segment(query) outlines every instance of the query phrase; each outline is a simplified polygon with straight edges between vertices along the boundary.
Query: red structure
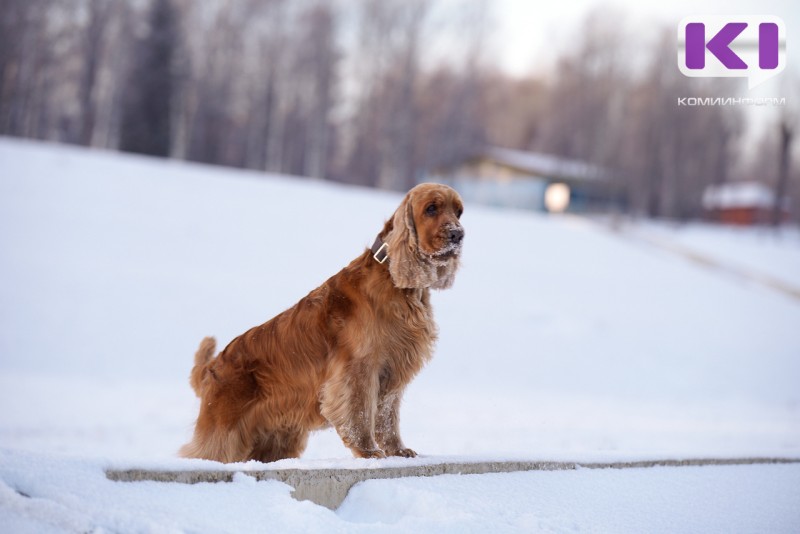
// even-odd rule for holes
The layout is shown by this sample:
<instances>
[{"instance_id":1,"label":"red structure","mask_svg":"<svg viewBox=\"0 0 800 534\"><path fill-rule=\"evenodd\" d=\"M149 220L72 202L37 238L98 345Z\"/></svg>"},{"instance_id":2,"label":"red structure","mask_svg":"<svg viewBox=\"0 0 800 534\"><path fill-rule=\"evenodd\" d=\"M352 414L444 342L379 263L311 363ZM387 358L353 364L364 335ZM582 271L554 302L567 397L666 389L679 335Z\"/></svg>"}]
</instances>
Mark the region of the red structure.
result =
<instances>
[{"instance_id":1,"label":"red structure","mask_svg":"<svg viewBox=\"0 0 800 534\"><path fill-rule=\"evenodd\" d=\"M706 189L703 196L703 205L706 210L710 220L724 224L748 226L771 223L775 199L774 192L763 183L747 181L749 182L735 182L712 186ZM788 207L784 201L782 208L782 220L788 220Z\"/></svg>"}]
</instances>

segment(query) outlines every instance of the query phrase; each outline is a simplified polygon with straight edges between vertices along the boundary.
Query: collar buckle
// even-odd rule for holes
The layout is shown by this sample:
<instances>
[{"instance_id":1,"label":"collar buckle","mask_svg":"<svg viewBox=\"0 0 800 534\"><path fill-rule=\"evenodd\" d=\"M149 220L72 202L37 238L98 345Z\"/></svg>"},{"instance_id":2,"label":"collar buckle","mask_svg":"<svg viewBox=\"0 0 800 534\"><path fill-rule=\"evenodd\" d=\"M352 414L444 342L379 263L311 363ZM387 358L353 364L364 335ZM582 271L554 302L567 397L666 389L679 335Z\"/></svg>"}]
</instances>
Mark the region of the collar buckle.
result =
<instances>
[{"instance_id":1,"label":"collar buckle","mask_svg":"<svg viewBox=\"0 0 800 534\"><path fill-rule=\"evenodd\" d=\"M388 258L388 252L389 248L387 243L384 242L378 237L372 247L373 257L374 260L381 264L385 263Z\"/></svg>"}]
</instances>

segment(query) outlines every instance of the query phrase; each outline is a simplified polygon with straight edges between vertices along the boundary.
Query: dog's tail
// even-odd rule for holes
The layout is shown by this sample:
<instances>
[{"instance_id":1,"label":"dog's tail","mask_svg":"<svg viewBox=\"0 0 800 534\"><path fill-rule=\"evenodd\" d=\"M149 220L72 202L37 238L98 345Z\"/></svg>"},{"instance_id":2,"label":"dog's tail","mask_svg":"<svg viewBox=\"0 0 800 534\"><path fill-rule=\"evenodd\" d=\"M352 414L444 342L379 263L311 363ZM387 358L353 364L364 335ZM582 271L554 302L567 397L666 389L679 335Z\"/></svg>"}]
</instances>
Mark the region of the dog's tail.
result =
<instances>
[{"instance_id":1,"label":"dog's tail","mask_svg":"<svg viewBox=\"0 0 800 534\"><path fill-rule=\"evenodd\" d=\"M201 342L195 356L194 366L191 372L190 379L190 383L196 394L199 398L201 395L201 385L207 371L207 365L214 355L216 348L216 340L212 337L205 337Z\"/></svg>"}]
</instances>

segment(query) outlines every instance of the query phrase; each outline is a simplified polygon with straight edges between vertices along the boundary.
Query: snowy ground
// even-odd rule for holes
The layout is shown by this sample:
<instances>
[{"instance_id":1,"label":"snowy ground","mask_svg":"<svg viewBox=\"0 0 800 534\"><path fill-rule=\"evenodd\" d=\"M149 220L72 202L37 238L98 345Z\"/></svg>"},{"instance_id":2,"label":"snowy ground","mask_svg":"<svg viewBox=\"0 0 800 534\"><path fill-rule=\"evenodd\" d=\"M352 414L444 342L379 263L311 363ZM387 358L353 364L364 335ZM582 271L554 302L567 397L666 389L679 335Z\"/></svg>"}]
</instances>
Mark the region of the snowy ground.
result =
<instances>
[{"instance_id":1,"label":"snowy ground","mask_svg":"<svg viewBox=\"0 0 800 534\"><path fill-rule=\"evenodd\" d=\"M0 139L0 523L5 531L264 531L312 531L363 530L474 531L791 532L800 524L800 465L505 474L371 482L356 486L337 513L290 499L288 486L241 477L227 487L111 483L103 478L103 467L126 465L186 466L174 453L190 434L198 403L186 381L194 351L202 336L214 334L222 343L288 307L366 248L399 201L398 195L202 166ZM679 229L646 223L617 233L587 220L495 211L467 205L464 266L453 289L433 295L441 336L434 359L407 391L402 413L405 442L426 456L564 459L718 456L800 456L800 299L740 273L760 274L800 289L800 236L695 226ZM323 460L341 466L358 466L331 430L314 435L299 467ZM704 265L652 243L653 239L704 254L735 273Z\"/></svg>"}]
</instances>

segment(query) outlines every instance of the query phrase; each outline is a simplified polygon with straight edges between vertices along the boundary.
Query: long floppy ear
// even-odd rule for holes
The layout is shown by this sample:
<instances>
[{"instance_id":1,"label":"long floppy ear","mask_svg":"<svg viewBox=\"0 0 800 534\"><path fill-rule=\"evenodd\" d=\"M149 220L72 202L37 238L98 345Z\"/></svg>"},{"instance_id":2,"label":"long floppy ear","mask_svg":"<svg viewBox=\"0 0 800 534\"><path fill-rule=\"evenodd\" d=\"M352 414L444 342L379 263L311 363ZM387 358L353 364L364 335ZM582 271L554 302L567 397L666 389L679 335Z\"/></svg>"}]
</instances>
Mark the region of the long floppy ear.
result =
<instances>
[{"instance_id":1,"label":"long floppy ear","mask_svg":"<svg viewBox=\"0 0 800 534\"><path fill-rule=\"evenodd\" d=\"M409 193L404 199L392 217L392 229L384 239L388 246L389 254L389 270L396 288L411 288L430 287L420 277L420 259L418 253L418 238L414 221L412 197Z\"/></svg>"}]
</instances>

